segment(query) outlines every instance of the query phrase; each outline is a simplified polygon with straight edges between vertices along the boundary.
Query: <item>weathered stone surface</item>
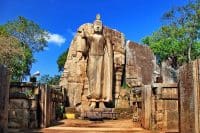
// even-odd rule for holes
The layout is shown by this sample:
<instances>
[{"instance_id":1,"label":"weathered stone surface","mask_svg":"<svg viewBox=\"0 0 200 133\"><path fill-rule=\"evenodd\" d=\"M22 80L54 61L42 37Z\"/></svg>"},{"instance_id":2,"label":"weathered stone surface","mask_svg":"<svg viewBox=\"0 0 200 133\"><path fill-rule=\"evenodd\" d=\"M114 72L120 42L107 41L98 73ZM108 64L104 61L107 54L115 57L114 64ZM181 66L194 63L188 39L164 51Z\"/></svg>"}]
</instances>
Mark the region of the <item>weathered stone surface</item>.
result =
<instances>
[{"instance_id":1,"label":"weathered stone surface","mask_svg":"<svg viewBox=\"0 0 200 133\"><path fill-rule=\"evenodd\" d=\"M6 67L2 65L0 65L0 132L3 133L7 133L8 117L8 111L9 95L9 82L10 80L9 73Z\"/></svg>"},{"instance_id":2,"label":"weathered stone surface","mask_svg":"<svg viewBox=\"0 0 200 133\"><path fill-rule=\"evenodd\" d=\"M200 101L199 103L200 85L200 60L196 60L192 62L181 67L179 71L179 79L180 81L179 86L180 86L179 90L180 98L179 96L180 102L179 114L180 120L180 132L183 133L198 133L200 132L199 111Z\"/></svg>"},{"instance_id":3,"label":"weathered stone surface","mask_svg":"<svg viewBox=\"0 0 200 133\"><path fill-rule=\"evenodd\" d=\"M40 85L33 83L18 82L14 83L11 83L10 88L9 106L8 125L11 128L31 128L46 127L51 125L53 121L54 121L59 117L63 116L61 110L59 110L59 112L57 107L61 107L62 106L64 101L63 96L64 91L58 86L54 86Z\"/></svg>"},{"instance_id":4,"label":"weathered stone surface","mask_svg":"<svg viewBox=\"0 0 200 133\"><path fill-rule=\"evenodd\" d=\"M8 123L8 127L13 128L28 128L29 120L30 116L29 111L29 101L26 99L10 99L9 102L9 113L8 117L9 121Z\"/></svg>"},{"instance_id":5,"label":"weathered stone surface","mask_svg":"<svg viewBox=\"0 0 200 133\"><path fill-rule=\"evenodd\" d=\"M155 58L152 52L149 47L137 44L137 43L132 42L128 41L126 45L126 82L130 88L137 86L152 84L153 72L155 67L153 62Z\"/></svg>"},{"instance_id":6,"label":"weathered stone surface","mask_svg":"<svg viewBox=\"0 0 200 133\"><path fill-rule=\"evenodd\" d=\"M114 111L115 112L118 114L117 118L120 119L132 119L133 115L133 109L131 108L115 108Z\"/></svg>"},{"instance_id":7,"label":"weathered stone surface","mask_svg":"<svg viewBox=\"0 0 200 133\"><path fill-rule=\"evenodd\" d=\"M9 102L9 109L28 109L29 108L29 104L27 99L10 99Z\"/></svg>"},{"instance_id":8,"label":"weathered stone surface","mask_svg":"<svg viewBox=\"0 0 200 133\"><path fill-rule=\"evenodd\" d=\"M121 89L119 95L118 100L116 104L116 108L130 108L129 101L130 97L130 93L129 90L125 89Z\"/></svg>"},{"instance_id":9,"label":"weathered stone surface","mask_svg":"<svg viewBox=\"0 0 200 133\"><path fill-rule=\"evenodd\" d=\"M161 74L163 82L164 83L176 83L177 81L177 71L173 68L172 68L170 59L166 60L161 63Z\"/></svg>"},{"instance_id":10,"label":"weathered stone surface","mask_svg":"<svg viewBox=\"0 0 200 133\"><path fill-rule=\"evenodd\" d=\"M57 118L62 117L58 115L62 115L62 113L59 109L60 113L58 113L57 107L59 107L63 106L63 101L64 103L62 91L59 86L55 86L41 85L39 88L41 89L39 90L41 94L40 93L38 100L39 98L38 112L39 110L38 118L40 122L39 124L40 124L39 126L43 128L51 126L51 125ZM34 117L34 114L33 115Z\"/></svg>"},{"instance_id":11,"label":"weathered stone surface","mask_svg":"<svg viewBox=\"0 0 200 133\"><path fill-rule=\"evenodd\" d=\"M163 99L178 99L178 89L176 88L164 88L164 86L161 90L161 96L159 96Z\"/></svg>"},{"instance_id":12,"label":"weathered stone surface","mask_svg":"<svg viewBox=\"0 0 200 133\"><path fill-rule=\"evenodd\" d=\"M150 129L151 127L151 116L152 100L151 101L152 90L151 85L145 85L143 89L142 87L142 112L141 121L141 125L146 129Z\"/></svg>"},{"instance_id":13,"label":"weathered stone surface","mask_svg":"<svg viewBox=\"0 0 200 133\"><path fill-rule=\"evenodd\" d=\"M178 130L178 123L179 119L178 114L178 88L177 84L157 83L156 83L152 85L153 89L152 87L151 108L151 113L152 111L151 120L151 128L157 130Z\"/></svg>"}]
</instances>

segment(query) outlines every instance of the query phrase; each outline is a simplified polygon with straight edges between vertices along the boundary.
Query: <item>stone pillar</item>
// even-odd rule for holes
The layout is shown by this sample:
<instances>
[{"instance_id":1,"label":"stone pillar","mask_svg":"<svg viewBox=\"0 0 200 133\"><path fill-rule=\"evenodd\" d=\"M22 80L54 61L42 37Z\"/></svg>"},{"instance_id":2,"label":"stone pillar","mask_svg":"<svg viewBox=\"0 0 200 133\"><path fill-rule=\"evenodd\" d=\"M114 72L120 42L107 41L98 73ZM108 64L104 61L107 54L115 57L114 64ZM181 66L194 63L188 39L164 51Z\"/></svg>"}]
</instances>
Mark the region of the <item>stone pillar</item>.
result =
<instances>
[{"instance_id":1,"label":"stone pillar","mask_svg":"<svg viewBox=\"0 0 200 133\"><path fill-rule=\"evenodd\" d=\"M115 91L115 107L117 107L119 96L121 87L122 73L123 72L116 72L116 76L115 74L116 78Z\"/></svg>"},{"instance_id":2,"label":"stone pillar","mask_svg":"<svg viewBox=\"0 0 200 133\"><path fill-rule=\"evenodd\" d=\"M41 114L40 120L41 118L40 122L41 120L40 127L43 128L48 127L50 124L50 120L49 115L51 110L50 109L50 105L49 107L50 103L49 102L50 90L47 85L42 85L40 89L41 92L40 109L41 107L40 114L41 112L40 116Z\"/></svg>"},{"instance_id":3,"label":"stone pillar","mask_svg":"<svg viewBox=\"0 0 200 133\"><path fill-rule=\"evenodd\" d=\"M151 85L145 85L142 92L142 120L141 124L142 122L142 127L144 127L146 129L150 129L151 127L151 109L152 105L151 98L151 89L152 91Z\"/></svg>"},{"instance_id":4,"label":"stone pillar","mask_svg":"<svg viewBox=\"0 0 200 133\"><path fill-rule=\"evenodd\" d=\"M7 132L8 120L8 112L9 96L9 85L10 77L8 72L6 68L2 65L0 65L0 133L7 133L8 131Z\"/></svg>"},{"instance_id":5,"label":"stone pillar","mask_svg":"<svg viewBox=\"0 0 200 133\"><path fill-rule=\"evenodd\" d=\"M179 120L180 122L179 129L181 133L199 133L200 131L200 117L199 119L200 111L200 96L200 60L196 60L192 62L183 66L180 68L179 77L180 81L179 86Z\"/></svg>"}]
</instances>

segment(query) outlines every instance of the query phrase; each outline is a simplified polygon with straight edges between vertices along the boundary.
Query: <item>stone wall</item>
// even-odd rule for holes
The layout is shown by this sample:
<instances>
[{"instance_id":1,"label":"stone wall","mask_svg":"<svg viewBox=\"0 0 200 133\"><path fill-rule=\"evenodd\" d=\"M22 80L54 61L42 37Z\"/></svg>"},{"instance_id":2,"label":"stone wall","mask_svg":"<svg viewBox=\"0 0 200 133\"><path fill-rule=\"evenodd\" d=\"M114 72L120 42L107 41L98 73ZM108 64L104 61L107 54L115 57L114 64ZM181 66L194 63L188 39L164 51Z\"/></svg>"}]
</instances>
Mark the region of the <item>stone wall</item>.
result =
<instances>
[{"instance_id":1,"label":"stone wall","mask_svg":"<svg viewBox=\"0 0 200 133\"><path fill-rule=\"evenodd\" d=\"M60 87L54 86L50 86L24 82L25 83L18 82L16 83L11 83L10 88L9 108L8 123L8 127L11 128L30 128L47 127L51 125L59 116L57 115L62 115L62 112L58 112L58 111L62 111L57 108L62 106L64 102L62 89Z\"/></svg>"},{"instance_id":2,"label":"stone wall","mask_svg":"<svg viewBox=\"0 0 200 133\"><path fill-rule=\"evenodd\" d=\"M192 62L181 67L179 73L179 81L180 79L179 86L179 100L180 98L179 105L179 112L180 122L180 126L179 128L181 133L199 133L200 131L200 117L199 119L200 112L199 114L200 108L199 110L200 104L200 96L199 98L200 90L200 60L196 60Z\"/></svg>"},{"instance_id":3,"label":"stone wall","mask_svg":"<svg viewBox=\"0 0 200 133\"><path fill-rule=\"evenodd\" d=\"M8 127L11 128L38 128L38 118L37 114L38 104L38 86L32 83L18 82L13 82L10 84L10 88L9 107L9 111L8 120L9 118Z\"/></svg>"},{"instance_id":4,"label":"stone wall","mask_svg":"<svg viewBox=\"0 0 200 133\"><path fill-rule=\"evenodd\" d=\"M62 90L63 89L58 86L55 86L41 85L39 89L39 108L39 115L40 127L44 128L47 127L51 126L54 122L55 121L61 116L58 115L62 115L63 117L63 112L57 107L59 107L63 106L64 102L64 98ZM64 108L63 109L64 111Z\"/></svg>"},{"instance_id":5,"label":"stone wall","mask_svg":"<svg viewBox=\"0 0 200 133\"><path fill-rule=\"evenodd\" d=\"M126 82L130 88L138 86L147 85L152 83L152 80L154 68L155 67L153 61L154 63L155 58L152 52L149 47L132 42L128 41L126 45L126 75Z\"/></svg>"},{"instance_id":6,"label":"stone wall","mask_svg":"<svg viewBox=\"0 0 200 133\"><path fill-rule=\"evenodd\" d=\"M179 121L178 112L178 87L176 83L172 84L162 84L156 83L152 85L152 90L151 109L151 117L152 115L151 122L151 128L155 130L164 131L172 130L177 131L178 131L178 125Z\"/></svg>"},{"instance_id":7,"label":"stone wall","mask_svg":"<svg viewBox=\"0 0 200 133\"><path fill-rule=\"evenodd\" d=\"M8 127L11 128L28 128L29 126L30 113L29 112L29 101L28 99L24 99L19 97L19 99L17 98L10 98L9 103L9 111L8 120L9 118Z\"/></svg>"},{"instance_id":8,"label":"stone wall","mask_svg":"<svg viewBox=\"0 0 200 133\"><path fill-rule=\"evenodd\" d=\"M8 109L9 93L9 84L10 78L9 73L6 67L2 65L0 65L0 132L3 133L7 133L8 117Z\"/></svg>"}]
</instances>

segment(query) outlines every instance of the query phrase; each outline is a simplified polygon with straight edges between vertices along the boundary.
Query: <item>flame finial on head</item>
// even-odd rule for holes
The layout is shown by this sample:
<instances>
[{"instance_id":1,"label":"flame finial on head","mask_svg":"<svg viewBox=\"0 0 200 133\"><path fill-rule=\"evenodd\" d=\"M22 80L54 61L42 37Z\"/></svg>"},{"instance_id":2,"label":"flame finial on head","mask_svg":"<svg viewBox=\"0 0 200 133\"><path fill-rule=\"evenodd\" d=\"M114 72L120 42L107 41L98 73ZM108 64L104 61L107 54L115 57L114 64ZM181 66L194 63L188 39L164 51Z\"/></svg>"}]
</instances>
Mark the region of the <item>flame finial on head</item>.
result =
<instances>
[{"instance_id":1,"label":"flame finial on head","mask_svg":"<svg viewBox=\"0 0 200 133\"><path fill-rule=\"evenodd\" d=\"M96 16L96 20L100 20L101 18L100 14L97 14Z\"/></svg>"}]
</instances>

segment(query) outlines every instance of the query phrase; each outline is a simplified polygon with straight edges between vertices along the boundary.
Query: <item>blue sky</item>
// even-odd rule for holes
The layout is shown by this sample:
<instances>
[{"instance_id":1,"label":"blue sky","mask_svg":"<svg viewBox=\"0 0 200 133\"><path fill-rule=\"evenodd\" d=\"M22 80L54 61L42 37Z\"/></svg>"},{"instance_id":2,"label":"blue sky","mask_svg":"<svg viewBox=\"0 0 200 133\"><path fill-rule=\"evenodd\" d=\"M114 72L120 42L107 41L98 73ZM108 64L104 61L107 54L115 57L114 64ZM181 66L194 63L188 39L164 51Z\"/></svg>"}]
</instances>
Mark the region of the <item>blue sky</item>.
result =
<instances>
[{"instance_id":1,"label":"blue sky","mask_svg":"<svg viewBox=\"0 0 200 133\"><path fill-rule=\"evenodd\" d=\"M150 34L161 26L162 24L161 18L164 12L175 6L179 6L185 4L188 0L0 0L0 24L3 24L10 20L14 19L18 16L23 16L39 24L43 28L47 30L51 35L51 40L49 40L48 47L45 51L35 54L35 58L38 60L33 65L31 72L40 71L41 75L46 74L54 75L59 73L58 72L56 61L59 55L68 48L73 36L77 29L81 24L89 22L93 22L97 13L100 13L103 21L103 24L110 27L118 30L124 33L127 39L137 42L140 42L142 38Z\"/></svg>"}]
</instances>

